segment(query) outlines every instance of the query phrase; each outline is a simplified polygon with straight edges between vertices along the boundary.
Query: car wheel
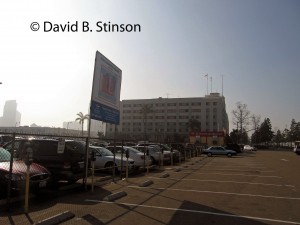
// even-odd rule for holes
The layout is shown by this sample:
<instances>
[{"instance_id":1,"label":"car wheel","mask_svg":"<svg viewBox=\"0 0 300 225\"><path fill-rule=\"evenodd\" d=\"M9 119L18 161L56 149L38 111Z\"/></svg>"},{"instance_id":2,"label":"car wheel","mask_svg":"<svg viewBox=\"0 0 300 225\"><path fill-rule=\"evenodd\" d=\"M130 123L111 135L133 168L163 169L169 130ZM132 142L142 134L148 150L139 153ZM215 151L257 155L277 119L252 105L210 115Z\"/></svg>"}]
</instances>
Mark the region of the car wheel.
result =
<instances>
[{"instance_id":1,"label":"car wheel","mask_svg":"<svg viewBox=\"0 0 300 225\"><path fill-rule=\"evenodd\" d=\"M80 179L70 179L69 181L68 179L68 184L74 184Z\"/></svg>"},{"instance_id":2,"label":"car wheel","mask_svg":"<svg viewBox=\"0 0 300 225\"><path fill-rule=\"evenodd\" d=\"M150 160L151 158L151 165L157 164L156 163L156 162L154 158L154 157L151 156Z\"/></svg>"},{"instance_id":3,"label":"car wheel","mask_svg":"<svg viewBox=\"0 0 300 225\"><path fill-rule=\"evenodd\" d=\"M105 169L109 172L113 172L113 162L107 162L105 165ZM115 165L115 172L119 171L118 170L117 165Z\"/></svg>"},{"instance_id":4,"label":"car wheel","mask_svg":"<svg viewBox=\"0 0 300 225\"><path fill-rule=\"evenodd\" d=\"M232 154L230 153L227 154L228 157L232 157Z\"/></svg>"},{"instance_id":5,"label":"car wheel","mask_svg":"<svg viewBox=\"0 0 300 225\"><path fill-rule=\"evenodd\" d=\"M212 153L210 153L206 154L210 157L212 156Z\"/></svg>"}]
</instances>

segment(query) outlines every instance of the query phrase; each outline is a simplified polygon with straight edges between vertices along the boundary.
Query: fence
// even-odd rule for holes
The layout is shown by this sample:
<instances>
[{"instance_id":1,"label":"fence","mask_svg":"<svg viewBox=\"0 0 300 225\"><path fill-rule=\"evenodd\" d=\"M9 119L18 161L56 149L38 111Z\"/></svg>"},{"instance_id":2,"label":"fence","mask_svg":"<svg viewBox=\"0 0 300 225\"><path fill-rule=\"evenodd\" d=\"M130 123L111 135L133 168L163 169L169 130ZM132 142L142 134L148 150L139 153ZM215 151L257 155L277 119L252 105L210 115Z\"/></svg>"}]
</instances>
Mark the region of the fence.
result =
<instances>
[{"instance_id":1,"label":"fence","mask_svg":"<svg viewBox=\"0 0 300 225\"><path fill-rule=\"evenodd\" d=\"M117 179L121 179L126 175L127 180L129 171L125 169L129 167L134 174L134 162L130 157L124 146L134 146L138 144L132 140L101 139L94 137L65 136L25 133L10 133L0 132L0 136L11 137L6 139L8 143L2 143L2 147L0 153L0 197L1 201L5 201L8 208L12 198L20 196L25 196L25 212L28 208L28 196L29 192L34 193L48 187L53 183L63 180L68 181L69 184L76 183L80 185L87 190L88 179L92 178L93 184L95 172L105 173L106 177L113 180ZM190 158L200 156L203 147L191 145L185 145L181 143L168 143L168 145L161 143L147 143L154 145L159 146L159 159L154 161L148 162L152 157L145 144L140 150L143 154L143 163L141 172L149 172L149 169L163 169L165 164L168 163L172 166ZM101 166L97 164L97 156L104 158L106 151L110 158L106 163ZM109 148L111 152L106 149L105 147ZM87 144L92 144L94 147Z\"/></svg>"}]
</instances>

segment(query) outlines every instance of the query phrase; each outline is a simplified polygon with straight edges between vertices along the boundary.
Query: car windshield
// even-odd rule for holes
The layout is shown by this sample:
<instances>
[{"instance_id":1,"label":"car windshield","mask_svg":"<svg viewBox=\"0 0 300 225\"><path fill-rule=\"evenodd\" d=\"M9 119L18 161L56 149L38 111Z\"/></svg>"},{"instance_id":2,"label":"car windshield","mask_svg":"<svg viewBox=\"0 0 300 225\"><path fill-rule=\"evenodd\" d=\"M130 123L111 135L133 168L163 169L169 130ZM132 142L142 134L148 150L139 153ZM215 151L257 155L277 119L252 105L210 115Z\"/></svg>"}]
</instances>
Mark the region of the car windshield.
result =
<instances>
[{"instance_id":1,"label":"car windshield","mask_svg":"<svg viewBox=\"0 0 300 225\"><path fill-rule=\"evenodd\" d=\"M90 151L95 151L97 153L101 154L103 156L113 156L113 153L109 150L103 147L94 146L90 146Z\"/></svg>"},{"instance_id":2,"label":"car windshield","mask_svg":"<svg viewBox=\"0 0 300 225\"><path fill-rule=\"evenodd\" d=\"M9 152L6 150L2 148L0 148L0 162L6 162L10 161L11 156Z\"/></svg>"},{"instance_id":3,"label":"car windshield","mask_svg":"<svg viewBox=\"0 0 300 225\"><path fill-rule=\"evenodd\" d=\"M163 144L162 146L167 150L171 150L171 148L167 145Z\"/></svg>"},{"instance_id":4,"label":"car windshield","mask_svg":"<svg viewBox=\"0 0 300 225\"><path fill-rule=\"evenodd\" d=\"M157 145L149 145L149 147L151 147L157 151L160 151L160 147Z\"/></svg>"},{"instance_id":5,"label":"car windshield","mask_svg":"<svg viewBox=\"0 0 300 225\"><path fill-rule=\"evenodd\" d=\"M113 153L109 150L105 148L101 147L100 147L96 149L98 150L97 151L103 156L113 156Z\"/></svg>"},{"instance_id":6,"label":"car windshield","mask_svg":"<svg viewBox=\"0 0 300 225\"><path fill-rule=\"evenodd\" d=\"M125 149L127 149L131 151L132 152L137 153L141 153L141 152L134 148L130 147L125 147Z\"/></svg>"}]
</instances>

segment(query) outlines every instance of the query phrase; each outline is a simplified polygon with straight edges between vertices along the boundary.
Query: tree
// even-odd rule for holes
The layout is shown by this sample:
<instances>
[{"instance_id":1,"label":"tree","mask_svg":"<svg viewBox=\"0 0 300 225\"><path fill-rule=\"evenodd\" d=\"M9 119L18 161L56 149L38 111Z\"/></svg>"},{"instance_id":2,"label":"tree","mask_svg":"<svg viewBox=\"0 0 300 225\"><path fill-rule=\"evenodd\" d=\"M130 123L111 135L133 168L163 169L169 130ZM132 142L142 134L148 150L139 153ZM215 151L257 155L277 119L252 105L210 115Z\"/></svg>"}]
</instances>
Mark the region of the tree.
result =
<instances>
[{"instance_id":1,"label":"tree","mask_svg":"<svg viewBox=\"0 0 300 225\"><path fill-rule=\"evenodd\" d=\"M274 135L273 130L272 132L272 127L271 122L269 118L265 118L264 122L261 125L259 129L260 134L261 142L270 142L272 139Z\"/></svg>"},{"instance_id":2,"label":"tree","mask_svg":"<svg viewBox=\"0 0 300 225\"><path fill-rule=\"evenodd\" d=\"M247 105L245 104L240 103L242 102L237 102L236 104L237 108L236 109L232 111L233 117L233 124L236 125L237 125L237 129L240 129L241 132L246 130L248 124L249 126L250 112L247 108Z\"/></svg>"},{"instance_id":3,"label":"tree","mask_svg":"<svg viewBox=\"0 0 300 225\"><path fill-rule=\"evenodd\" d=\"M82 125L82 137L83 135L84 121L89 119L89 115L88 114L84 115L82 114L84 113L80 112L75 115L79 116L74 120L76 121L80 122L78 123Z\"/></svg>"},{"instance_id":4,"label":"tree","mask_svg":"<svg viewBox=\"0 0 300 225\"><path fill-rule=\"evenodd\" d=\"M238 142L238 130L237 129L233 129L231 133L230 131L230 136L231 142L230 141L229 143L233 142L231 143L233 143L237 144Z\"/></svg>"},{"instance_id":5,"label":"tree","mask_svg":"<svg viewBox=\"0 0 300 225\"><path fill-rule=\"evenodd\" d=\"M187 122L187 127L188 127L190 131L201 131L201 122L200 122L196 119L189 119L188 124Z\"/></svg>"},{"instance_id":6,"label":"tree","mask_svg":"<svg viewBox=\"0 0 300 225\"><path fill-rule=\"evenodd\" d=\"M290 127L290 130L288 134L289 140L293 142L299 140L300 140L300 125L299 121L298 123L294 120L296 119L292 119Z\"/></svg>"},{"instance_id":7,"label":"tree","mask_svg":"<svg viewBox=\"0 0 300 225\"><path fill-rule=\"evenodd\" d=\"M277 144L277 148L280 144L280 143L284 141L284 138L280 130L279 131L279 128L274 136L273 141Z\"/></svg>"},{"instance_id":8,"label":"tree","mask_svg":"<svg viewBox=\"0 0 300 225\"><path fill-rule=\"evenodd\" d=\"M152 107L152 106L147 104L143 104L141 108L140 113L141 113L143 117L144 129L144 137L146 141L147 138L147 116L148 114L153 112Z\"/></svg>"}]
</instances>

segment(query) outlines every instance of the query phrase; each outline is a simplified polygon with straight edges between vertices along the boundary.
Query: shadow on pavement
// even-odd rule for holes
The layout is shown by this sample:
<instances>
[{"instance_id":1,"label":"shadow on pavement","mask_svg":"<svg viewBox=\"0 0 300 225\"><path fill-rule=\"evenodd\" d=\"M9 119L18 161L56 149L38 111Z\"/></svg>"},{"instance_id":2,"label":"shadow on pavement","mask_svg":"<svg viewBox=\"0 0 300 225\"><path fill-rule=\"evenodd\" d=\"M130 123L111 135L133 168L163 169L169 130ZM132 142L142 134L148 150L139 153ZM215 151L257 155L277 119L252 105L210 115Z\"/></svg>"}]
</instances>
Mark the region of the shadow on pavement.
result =
<instances>
[{"instance_id":1,"label":"shadow on pavement","mask_svg":"<svg viewBox=\"0 0 300 225\"><path fill-rule=\"evenodd\" d=\"M250 218L246 218L238 215L231 214L227 212L214 208L202 205L187 201L184 201L181 206L176 212L168 224L171 225L180 225L193 224L197 225L218 224L234 225L238 224L249 225L266 225L267 223L260 222L256 220ZM189 212L190 216L187 215Z\"/></svg>"}]
</instances>

